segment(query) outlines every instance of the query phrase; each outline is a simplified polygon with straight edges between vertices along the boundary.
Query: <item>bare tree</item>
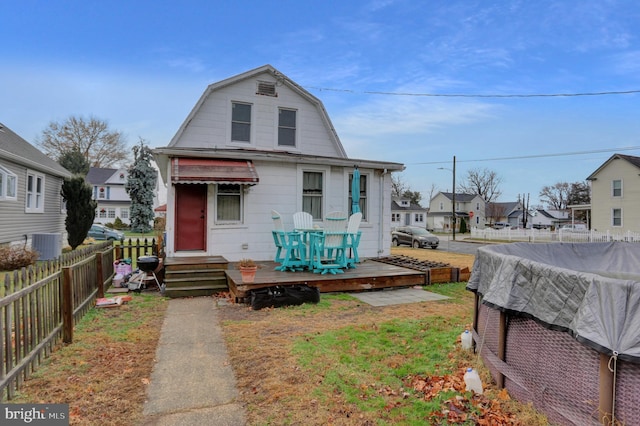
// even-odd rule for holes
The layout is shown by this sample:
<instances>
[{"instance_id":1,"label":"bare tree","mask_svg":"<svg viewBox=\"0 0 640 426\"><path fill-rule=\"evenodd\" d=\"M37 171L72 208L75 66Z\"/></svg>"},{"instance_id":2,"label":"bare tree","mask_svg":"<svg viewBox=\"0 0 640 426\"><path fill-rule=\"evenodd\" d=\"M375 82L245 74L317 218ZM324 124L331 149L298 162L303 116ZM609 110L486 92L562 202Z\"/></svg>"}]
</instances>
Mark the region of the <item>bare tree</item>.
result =
<instances>
[{"instance_id":1,"label":"bare tree","mask_svg":"<svg viewBox=\"0 0 640 426\"><path fill-rule=\"evenodd\" d=\"M81 117L72 116L61 122L50 122L48 127L44 129L41 136L37 138L36 142L46 154L57 161L64 153L75 150L79 150L92 167L110 167L121 164L126 160L129 149L122 133L118 131L113 131L108 128L108 123L91 116L87 121Z\"/></svg>"},{"instance_id":2,"label":"bare tree","mask_svg":"<svg viewBox=\"0 0 640 426\"><path fill-rule=\"evenodd\" d=\"M391 175L392 189L392 196L399 197L403 196L404 193L408 190L408 186L402 179L401 175L396 173Z\"/></svg>"},{"instance_id":3,"label":"bare tree","mask_svg":"<svg viewBox=\"0 0 640 426\"><path fill-rule=\"evenodd\" d=\"M432 183L429 189L429 203L432 198L433 198L434 194L438 191L438 187L437 186L435 183Z\"/></svg>"},{"instance_id":4,"label":"bare tree","mask_svg":"<svg viewBox=\"0 0 640 426\"><path fill-rule=\"evenodd\" d=\"M458 186L463 193L475 194L479 195L487 202L495 201L502 193L499 186L502 182L502 178L498 176L496 172L485 168L486 169L472 169L467 172L466 180Z\"/></svg>"},{"instance_id":5,"label":"bare tree","mask_svg":"<svg viewBox=\"0 0 640 426\"><path fill-rule=\"evenodd\" d=\"M571 188L569 183L565 182L559 182L551 186L544 186L540 192L539 196L541 202L545 203L550 208L557 210L565 210L568 206Z\"/></svg>"},{"instance_id":6,"label":"bare tree","mask_svg":"<svg viewBox=\"0 0 640 426\"><path fill-rule=\"evenodd\" d=\"M506 208L504 204L499 204L494 202L490 202L486 204L485 216L489 221L490 225L498 221L502 218L506 216Z\"/></svg>"}]
</instances>

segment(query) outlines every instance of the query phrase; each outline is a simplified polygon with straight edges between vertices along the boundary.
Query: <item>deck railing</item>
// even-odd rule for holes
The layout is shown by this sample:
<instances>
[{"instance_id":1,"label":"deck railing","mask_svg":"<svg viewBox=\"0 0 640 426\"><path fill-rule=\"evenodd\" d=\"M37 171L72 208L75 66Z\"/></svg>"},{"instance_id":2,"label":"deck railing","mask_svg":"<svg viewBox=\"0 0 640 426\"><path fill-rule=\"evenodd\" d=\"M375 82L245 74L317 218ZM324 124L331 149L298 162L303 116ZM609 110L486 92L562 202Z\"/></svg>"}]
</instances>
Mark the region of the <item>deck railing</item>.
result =
<instances>
[{"instance_id":1,"label":"deck railing","mask_svg":"<svg viewBox=\"0 0 640 426\"><path fill-rule=\"evenodd\" d=\"M61 340L67 343L73 343L73 327L92 306L96 297L103 297L104 291L113 278L114 249L111 242L106 242L83 249L64 254L56 260L44 262L16 271L4 273L4 282L0 284L0 401L13 398L22 383L53 350Z\"/></svg>"}]
</instances>

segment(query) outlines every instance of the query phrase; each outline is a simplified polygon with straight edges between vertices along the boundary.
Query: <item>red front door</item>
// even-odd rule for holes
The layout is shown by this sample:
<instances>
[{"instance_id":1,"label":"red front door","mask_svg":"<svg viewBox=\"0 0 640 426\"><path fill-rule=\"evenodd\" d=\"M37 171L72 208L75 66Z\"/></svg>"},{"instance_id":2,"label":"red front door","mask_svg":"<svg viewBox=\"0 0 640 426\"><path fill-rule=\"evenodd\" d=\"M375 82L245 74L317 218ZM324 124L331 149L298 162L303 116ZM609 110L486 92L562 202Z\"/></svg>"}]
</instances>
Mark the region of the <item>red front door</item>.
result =
<instances>
[{"instance_id":1,"label":"red front door","mask_svg":"<svg viewBox=\"0 0 640 426\"><path fill-rule=\"evenodd\" d=\"M184 185L176 185L176 220L175 251L194 250L206 250L206 216L207 194L207 185L201 184L188 184Z\"/></svg>"}]
</instances>

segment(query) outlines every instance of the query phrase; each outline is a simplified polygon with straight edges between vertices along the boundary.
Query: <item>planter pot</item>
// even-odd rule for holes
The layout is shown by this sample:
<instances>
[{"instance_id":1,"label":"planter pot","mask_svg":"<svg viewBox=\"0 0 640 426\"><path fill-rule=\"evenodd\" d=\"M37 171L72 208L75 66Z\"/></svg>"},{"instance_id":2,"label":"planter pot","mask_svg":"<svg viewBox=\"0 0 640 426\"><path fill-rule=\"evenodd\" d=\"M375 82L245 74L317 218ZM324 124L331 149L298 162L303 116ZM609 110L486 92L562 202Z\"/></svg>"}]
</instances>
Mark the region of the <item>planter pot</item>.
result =
<instances>
[{"instance_id":1,"label":"planter pot","mask_svg":"<svg viewBox=\"0 0 640 426\"><path fill-rule=\"evenodd\" d=\"M240 267L240 270L242 278L242 282L245 283L253 283L257 269L257 265L253 267Z\"/></svg>"}]
</instances>

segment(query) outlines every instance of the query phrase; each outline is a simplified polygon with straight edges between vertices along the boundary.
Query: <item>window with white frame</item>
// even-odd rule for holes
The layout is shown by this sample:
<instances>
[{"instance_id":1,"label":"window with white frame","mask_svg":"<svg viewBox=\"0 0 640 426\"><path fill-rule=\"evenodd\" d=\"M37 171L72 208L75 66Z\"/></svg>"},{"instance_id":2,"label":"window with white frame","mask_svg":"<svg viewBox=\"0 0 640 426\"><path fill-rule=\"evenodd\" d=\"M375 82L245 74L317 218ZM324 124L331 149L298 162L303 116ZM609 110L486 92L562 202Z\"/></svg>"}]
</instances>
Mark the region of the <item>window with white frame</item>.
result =
<instances>
[{"instance_id":1,"label":"window with white frame","mask_svg":"<svg viewBox=\"0 0 640 426\"><path fill-rule=\"evenodd\" d=\"M442 202L439 203L439 208L441 211L444 210L444 203Z\"/></svg>"},{"instance_id":2,"label":"window with white frame","mask_svg":"<svg viewBox=\"0 0 640 426\"><path fill-rule=\"evenodd\" d=\"M367 175L361 173L360 178L360 194L359 203L360 211L362 214L362 220L366 222L367 216ZM352 204L352 188L353 174L349 174L349 197L348 201L350 207Z\"/></svg>"},{"instance_id":3,"label":"window with white frame","mask_svg":"<svg viewBox=\"0 0 640 426\"><path fill-rule=\"evenodd\" d=\"M480 203L478 202L476 202L476 211L479 211L480 209Z\"/></svg>"},{"instance_id":4,"label":"window with white frame","mask_svg":"<svg viewBox=\"0 0 640 426\"><path fill-rule=\"evenodd\" d=\"M121 208L120 212L121 216L121 219L129 219L129 209L127 208Z\"/></svg>"},{"instance_id":5,"label":"window with white frame","mask_svg":"<svg viewBox=\"0 0 640 426\"><path fill-rule=\"evenodd\" d=\"M281 108L279 109L278 126L278 145L296 147L296 118L297 112L294 110Z\"/></svg>"},{"instance_id":6,"label":"window with white frame","mask_svg":"<svg viewBox=\"0 0 640 426\"><path fill-rule=\"evenodd\" d=\"M415 223L419 223L424 222L424 214L422 213L415 213L414 216L414 221Z\"/></svg>"},{"instance_id":7,"label":"window with white frame","mask_svg":"<svg viewBox=\"0 0 640 426\"><path fill-rule=\"evenodd\" d=\"M232 141L243 142L250 142L251 126L251 104L232 102L232 116L231 139Z\"/></svg>"},{"instance_id":8,"label":"window with white frame","mask_svg":"<svg viewBox=\"0 0 640 426\"><path fill-rule=\"evenodd\" d=\"M115 219L116 215L116 209L114 208L108 208L107 211L107 217L110 219Z\"/></svg>"},{"instance_id":9,"label":"window with white frame","mask_svg":"<svg viewBox=\"0 0 640 426\"><path fill-rule=\"evenodd\" d=\"M621 227L622 225L622 209L618 208L614 208L613 210L612 208L612 226L617 227Z\"/></svg>"},{"instance_id":10,"label":"window with white frame","mask_svg":"<svg viewBox=\"0 0 640 426\"><path fill-rule=\"evenodd\" d=\"M44 175L36 172L28 170L27 173L26 192L25 209L26 213L44 213Z\"/></svg>"},{"instance_id":11,"label":"window with white frame","mask_svg":"<svg viewBox=\"0 0 640 426\"><path fill-rule=\"evenodd\" d=\"M323 183L323 172L315 172L305 171L303 174L303 181L302 210L312 215L314 219L322 219Z\"/></svg>"},{"instance_id":12,"label":"window with white frame","mask_svg":"<svg viewBox=\"0 0 640 426\"><path fill-rule=\"evenodd\" d=\"M401 217L400 213L392 213L392 222L400 222L401 218Z\"/></svg>"},{"instance_id":13,"label":"window with white frame","mask_svg":"<svg viewBox=\"0 0 640 426\"><path fill-rule=\"evenodd\" d=\"M216 223L237 223L241 221L242 215L242 189L241 185L235 184L218 184L216 188Z\"/></svg>"},{"instance_id":14,"label":"window with white frame","mask_svg":"<svg viewBox=\"0 0 640 426\"><path fill-rule=\"evenodd\" d=\"M104 219L106 219L107 215L107 213L106 209L102 208L99 211L98 217Z\"/></svg>"},{"instance_id":15,"label":"window with white frame","mask_svg":"<svg viewBox=\"0 0 640 426\"><path fill-rule=\"evenodd\" d=\"M0 167L0 200L17 200L17 176L13 173L1 166Z\"/></svg>"},{"instance_id":16,"label":"window with white frame","mask_svg":"<svg viewBox=\"0 0 640 426\"><path fill-rule=\"evenodd\" d=\"M105 199L106 197L106 191L104 187L100 187L98 191L98 198L101 199Z\"/></svg>"},{"instance_id":17,"label":"window with white frame","mask_svg":"<svg viewBox=\"0 0 640 426\"><path fill-rule=\"evenodd\" d=\"M621 197L622 195L622 180L613 180L612 183L612 196L615 197Z\"/></svg>"}]
</instances>

